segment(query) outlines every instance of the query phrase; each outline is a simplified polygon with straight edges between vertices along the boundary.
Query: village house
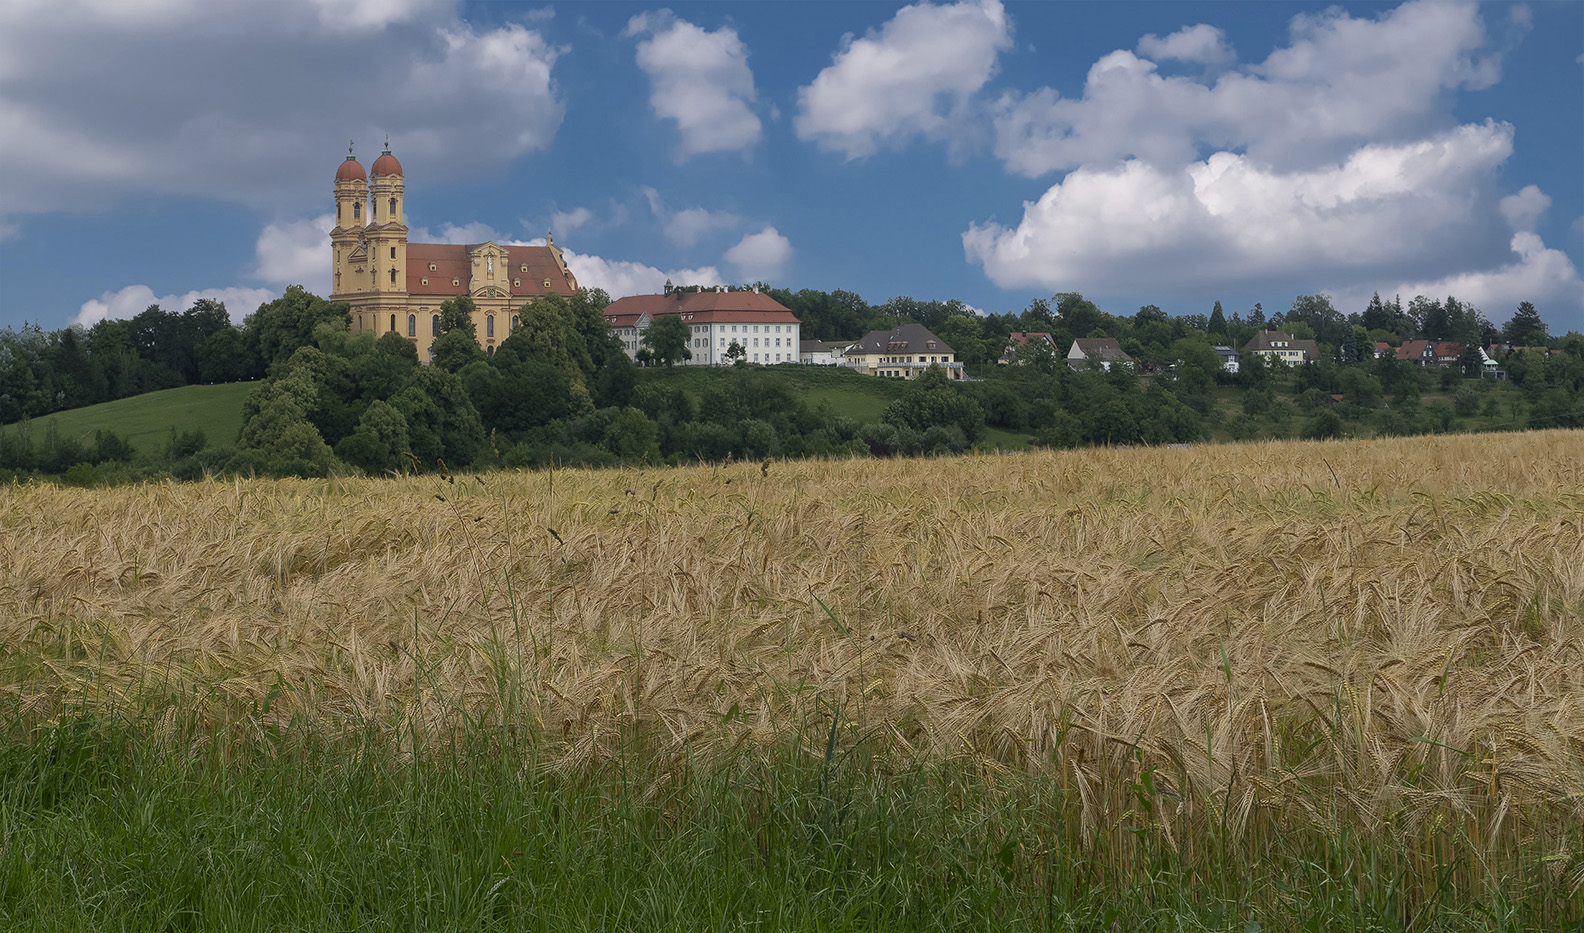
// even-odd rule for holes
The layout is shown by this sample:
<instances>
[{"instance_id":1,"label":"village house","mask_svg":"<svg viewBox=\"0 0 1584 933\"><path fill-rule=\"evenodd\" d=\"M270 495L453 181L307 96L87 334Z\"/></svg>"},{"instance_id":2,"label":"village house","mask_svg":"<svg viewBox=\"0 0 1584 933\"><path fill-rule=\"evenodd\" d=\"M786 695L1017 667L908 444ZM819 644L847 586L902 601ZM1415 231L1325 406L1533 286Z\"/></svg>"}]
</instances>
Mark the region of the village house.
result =
<instances>
[{"instance_id":1,"label":"village house","mask_svg":"<svg viewBox=\"0 0 1584 933\"><path fill-rule=\"evenodd\" d=\"M829 343L817 340L801 340L799 347L799 361L805 365L836 366L842 364L847 344L839 343Z\"/></svg>"},{"instance_id":2,"label":"village house","mask_svg":"<svg viewBox=\"0 0 1584 933\"><path fill-rule=\"evenodd\" d=\"M692 356L682 364L697 366L726 366L736 361L728 354L733 343L742 348L742 359L748 363L771 364L799 361L801 323L792 311L756 288L731 290L723 287L700 291L668 287L666 293L630 296L615 301L604 309L604 318L631 358L637 358L644 332L657 317L678 316L689 327L691 335L687 346Z\"/></svg>"},{"instance_id":3,"label":"village house","mask_svg":"<svg viewBox=\"0 0 1584 933\"><path fill-rule=\"evenodd\" d=\"M1262 356L1268 361L1280 361L1290 365L1302 364L1318 360L1320 356L1318 345L1315 340L1297 339L1284 332L1267 330L1257 333L1243 348L1244 353Z\"/></svg>"},{"instance_id":4,"label":"village house","mask_svg":"<svg viewBox=\"0 0 1584 933\"><path fill-rule=\"evenodd\" d=\"M1036 344L1048 348L1052 355L1059 355L1059 351L1052 335L1048 332L1012 332L1009 336L1008 343L1003 353L997 360L998 365L1007 365L1018 361L1019 350L1032 341Z\"/></svg>"},{"instance_id":5,"label":"village house","mask_svg":"<svg viewBox=\"0 0 1584 933\"><path fill-rule=\"evenodd\" d=\"M1103 370L1109 371L1113 365L1125 366L1136 369L1136 361L1122 349L1116 338L1106 337L1102 338L1076 338L1066 356L1067 363L1072 369L1081 370L1093 365Z\"/></svg>"},{"instance_id":6,"label":"village house","mask_svg":"<svg viewBox=\"0 0 1584 933\"><path fill-rule=\"evenodd\" d=\"M955 360L955 351L921 324L909 323L887 331L872 331L845 350L845 365L865 374L892 378L913 379L933 366L939 367L953 380L965 379L963 364Z\"/></svg>"},{"instance_id":7,"label":"village house","mask_svg":"<svg viewBox=\"0 0 1584 933\"><path fill-rule=\"evenodd\" d=\"M1239 370L1239 354L1231 346L1217 345L1212 348L1220 359L1222 370L1230 374L1237 374Z\"/></svg>"}]
</instances>

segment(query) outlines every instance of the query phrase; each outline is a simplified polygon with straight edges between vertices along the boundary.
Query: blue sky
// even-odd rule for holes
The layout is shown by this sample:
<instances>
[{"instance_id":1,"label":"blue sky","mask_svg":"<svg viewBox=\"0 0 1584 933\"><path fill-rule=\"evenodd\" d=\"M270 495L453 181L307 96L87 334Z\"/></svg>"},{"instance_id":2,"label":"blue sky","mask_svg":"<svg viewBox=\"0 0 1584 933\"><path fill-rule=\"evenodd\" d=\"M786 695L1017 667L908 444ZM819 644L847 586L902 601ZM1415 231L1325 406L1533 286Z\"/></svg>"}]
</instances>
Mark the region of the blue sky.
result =
<instances>
[{"instance_id":1,"label":"blue sky","mask_svg":"<svg viewBox=\"0 0 1584 933\"><path fill-rule=\"evenodd\" d=\"M1498 325L1530 299L1556 334L1584 325L1584 3L1577 2L1348 4L1223 2L881 3L472 4L430 0L276 0L262 5L183 0L15 0L0 7L0 327L36 322L48 329L219 296L238 319L293 282L326 293L332 179L351 137L366 168L388 137L407 175L407 219L418 242L531 242L551 229L581 281L619 295L658 290L665 280L856 290L868 300L957 298L984 311L1020 310L1033 298L1078 290L1114 314L1153 303L1172 313L1286 308L1296 294L1328 293L1343 312L1360 311L1372 292L1470 300Z\"/></svg>"}]
</instances>

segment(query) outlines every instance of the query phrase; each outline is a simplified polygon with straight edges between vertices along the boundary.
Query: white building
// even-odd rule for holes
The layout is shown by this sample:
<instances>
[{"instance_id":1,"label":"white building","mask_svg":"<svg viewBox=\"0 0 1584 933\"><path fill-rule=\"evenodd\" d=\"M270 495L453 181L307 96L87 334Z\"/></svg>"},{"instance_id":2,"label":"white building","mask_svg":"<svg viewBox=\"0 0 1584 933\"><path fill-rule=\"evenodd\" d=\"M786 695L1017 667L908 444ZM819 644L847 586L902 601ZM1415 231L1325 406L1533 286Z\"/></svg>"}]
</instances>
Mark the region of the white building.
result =
<instances>
[{"instance_id":1,"label":"white building","mask_svg":"<svg viewBox=\"0 0 1584 933\"><path fill-rule=\"evenodd\" d=\"M666 294L630 296L614 302L603 311L607 323L623 344L630 357L637 358L643 332L659 316L677 315L689 326L692 335L687 346L692 355L683 365L729 365L734 361L728 354L734 343L742 347L744 362L764 364L799 362L801 323L792 312L768 295L756 290L728 290L723 287L707 291L669 290Z\"/></svg>"}]
</instances>

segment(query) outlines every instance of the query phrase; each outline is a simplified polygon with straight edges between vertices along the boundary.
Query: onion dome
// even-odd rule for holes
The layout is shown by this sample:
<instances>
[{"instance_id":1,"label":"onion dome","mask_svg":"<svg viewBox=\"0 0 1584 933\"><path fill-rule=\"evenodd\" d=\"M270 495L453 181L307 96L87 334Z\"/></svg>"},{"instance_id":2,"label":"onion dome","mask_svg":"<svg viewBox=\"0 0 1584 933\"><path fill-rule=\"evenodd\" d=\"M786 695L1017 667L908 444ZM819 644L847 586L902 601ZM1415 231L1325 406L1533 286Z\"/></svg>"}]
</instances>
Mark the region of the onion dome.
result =
<instances>
[{"instance_id":1,"label":"onion dome","mask_svg":"<svg viewBox=\"0 0 1584 933\"><path fill-rule=\"evenodd\" d=\"M402 175L403 171L399 162L392 154L389 147L389 142L387 137L385 148L382 153L374 162L371 169L373 175Z\"/></svg>"},{"instance_id":2,"label":"onion dome","mask_svg":"<svg viewBox=\"0 0 1584 933\"><path fill-rule=\"evenodd\" d=\"M336 181L366 180L365 170L352 154L352 144L349 142L349 150L346 158L337 170Z\"/></svg>"}]
</instances>

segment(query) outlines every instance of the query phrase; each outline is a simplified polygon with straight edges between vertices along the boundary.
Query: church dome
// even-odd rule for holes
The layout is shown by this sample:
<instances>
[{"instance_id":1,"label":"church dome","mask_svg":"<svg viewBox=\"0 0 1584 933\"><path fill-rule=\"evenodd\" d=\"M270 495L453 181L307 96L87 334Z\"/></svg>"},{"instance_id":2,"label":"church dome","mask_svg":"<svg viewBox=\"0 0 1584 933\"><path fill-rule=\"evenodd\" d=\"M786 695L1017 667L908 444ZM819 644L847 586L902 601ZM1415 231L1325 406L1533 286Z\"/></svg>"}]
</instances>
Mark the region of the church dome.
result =
<instances>
[{"instance_id":1,"label":"church dome","mask_svg":"<svg viewBox=\"0 0 1584 933\"><path fill-rule=\"evenodd\" d=\"M336 176L336 181L362 180L366 179L365 171L359 162L349 155L341 164L337 171Z\"/></svg>"},{"instance_id":2,"label":"church dome","mask_svg":"<svg viewBox=\"0 0 1584 933\"><path fill-rule=\"evenodd\" d=\"M385 150L374 162L370 168L373 175L402 175L403 171L399 161L392 155L387 142Z\"/></svg>"}]
</instances>

